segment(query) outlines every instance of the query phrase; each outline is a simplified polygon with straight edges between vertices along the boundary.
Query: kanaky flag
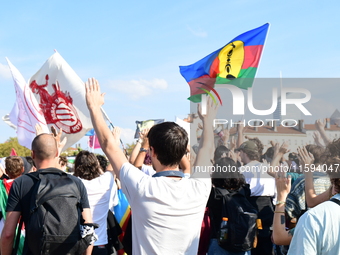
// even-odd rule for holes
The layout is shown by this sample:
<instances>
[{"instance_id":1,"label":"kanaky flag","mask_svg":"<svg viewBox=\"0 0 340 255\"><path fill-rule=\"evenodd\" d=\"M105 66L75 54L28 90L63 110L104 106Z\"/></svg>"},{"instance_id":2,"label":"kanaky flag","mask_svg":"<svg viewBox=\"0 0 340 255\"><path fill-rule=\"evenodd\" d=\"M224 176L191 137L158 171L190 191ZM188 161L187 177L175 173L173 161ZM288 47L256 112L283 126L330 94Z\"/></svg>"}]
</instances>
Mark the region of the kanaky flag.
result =
<instances>
[{"instance_id":1,"label":"kanaky flag","mask_svg":"<svg viewBox=\"0 0 340 255\"><path fill-rule=\"evenodd\" d=\"M127 228L131 217L131 208L127 199L125 195L120 188L117 191L118 199L118 203L114 208L114 213L117 220L121 228L123 233L119 236L120 241L123 242L124 237L126 232L127 232ZM119 250L118 253L120 255L126 254L123 250Z\"/></svg>"},{"instance_id":2,"label":"kanaky flag","mask_svg":"<svg viewBox=\"0 0 340 255\"><path fill-rule=\"evenodd\" d=\"M10 154L10 156L18 156L16 151L13 147Z\"/></svg>"},{"instance_id":3,"label":"kanaky flag","mask_svg":"<svg viewBox=\"0 0 340 255\"><path fill-rule=\"evenodd\" d=\"M57 51L48 59L38 72L31 77L28 83L30 89L33 93L38 103L45 118L46 122L49 127L53 125L58 131L61 127L63 132L62 139L66 136L67 138L67 142L64 148L66 149L82 138L89 130L93 128L92 125L89 112L86 105L85 96L85 87L84 83L75 72L61 56Z\"/></svg>"},{"instance_id":4,"label":"kanaky flag","mask_svg":"<svg viewBox=\"0 0 340 255\"><path fill-rule=\"evenodd\" d=\"M44 116L40 108L38 103L23 77L14 65L6 58L13 78L16 94L16 101L14 105L12 110L9 115L9 120L5 117L7 124L12 124L11 127L16 126L18 141L21 145L27 148L31 149L31 144L36 135L35 134L35 125L40 124L44 132L48 132L48 128L46 124Z\"/></svg>"},{"instance_id":5,"label":"kanaky flag","mask_svg":"<svg viewBox=\"0 0 340 255\"><path fill-rule=\"evenodd\" d=\"M262 26L246 32L236 37L224 46L195 63L187 66L180 66L180 72L190 86L190 96L188 99L194 102L201 102L201 94L211 94L210 91L212 91L219 97L218 93L214 89L215 84L231 84L243 89L251 87L258 67L269 26L268 22Z\"/></svg>"}]
</instances>

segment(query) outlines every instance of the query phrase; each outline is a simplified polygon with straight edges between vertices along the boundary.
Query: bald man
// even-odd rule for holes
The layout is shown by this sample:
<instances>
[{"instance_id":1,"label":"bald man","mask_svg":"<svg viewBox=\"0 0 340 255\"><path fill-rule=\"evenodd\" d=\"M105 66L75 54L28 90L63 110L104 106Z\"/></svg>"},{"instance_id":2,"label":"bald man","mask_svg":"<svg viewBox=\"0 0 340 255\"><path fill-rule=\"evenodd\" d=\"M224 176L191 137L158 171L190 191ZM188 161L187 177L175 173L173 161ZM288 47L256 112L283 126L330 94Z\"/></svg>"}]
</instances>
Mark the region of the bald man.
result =
<instances>
[{"instance_id":1,"label":"bald man","mask_svg":"<svg viewBox=\"0 0 340 255\"><path fill-rule=\"evenodd\" d=\"M32 149L31 154L38 170L37 172L24 175L16 179L13 184L9 194L6 213L6 220L1 239L1 255L11 255L15 234L15 230L21 214L23 218L26 226L30 215L30 205L31 197L33 194L33 187L38 180L29 176L34 175L44 170L51 170L62 171L58 169L58 159L59 155L58 148L58 144L55 138L49 134L41 134L36 136L32 143ZM86 190L79 178L69 175L69 177L76 183L81 195L80 203L83 209L82 216L86 223L91 223L92 219ZM25 242L23 255L27 255L32 254ZM48 173L49 178L57 178L55 173ZM92 247L88 247L86 254L91 254Z\"/></svg>"}]
</instances>

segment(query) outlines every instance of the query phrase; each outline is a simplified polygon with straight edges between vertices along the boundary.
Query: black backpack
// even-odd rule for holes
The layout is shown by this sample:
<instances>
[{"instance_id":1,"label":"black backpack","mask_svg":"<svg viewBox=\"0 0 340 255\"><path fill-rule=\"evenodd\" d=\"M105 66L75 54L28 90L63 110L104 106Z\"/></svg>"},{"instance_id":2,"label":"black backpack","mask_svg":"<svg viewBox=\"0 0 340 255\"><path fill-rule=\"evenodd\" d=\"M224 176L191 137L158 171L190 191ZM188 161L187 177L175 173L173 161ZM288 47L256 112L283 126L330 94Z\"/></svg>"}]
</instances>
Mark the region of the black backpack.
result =
<instances>
[{"instance_id":1,"label":"black backpack","mask_svg":"<svg viewBox=\"0 0 340 255\"><path fill-rule=\"evenodd\" d=\"M26 244L34 255L81 254L85 251L89 244L86 240L81 238L80 226L82 222L81 212L82 210L80 203L81 196L78 187L75 182L71 179L67 173L57 169L49 168L35 173L29 174L30 177L37 180L34 186L30 204L30 215L27 223L25 227L26 231Z\"/></svg>"},{"instance_id":2,"label":"black backpack","mask_svg":"<svg viewBox=\"0 0 340 255\"><path fill-rule=\"evenodd\" d=\"M227 229L228 231L227 240L223 242L219 242L219 245L226 250L236 252L247 251L252 250L255 239L257 230L257 226L256 222L257 218L257 210L251 204L248 200L246 194L245 187L241 187L239 190L231 192L225 189L215 187L215 195L216 199L222 199L223 203L222 208L222 217L228 217ZM217 237L219 240L221 233L220 228L217 233Z\"/></svg>"}]
</instances>

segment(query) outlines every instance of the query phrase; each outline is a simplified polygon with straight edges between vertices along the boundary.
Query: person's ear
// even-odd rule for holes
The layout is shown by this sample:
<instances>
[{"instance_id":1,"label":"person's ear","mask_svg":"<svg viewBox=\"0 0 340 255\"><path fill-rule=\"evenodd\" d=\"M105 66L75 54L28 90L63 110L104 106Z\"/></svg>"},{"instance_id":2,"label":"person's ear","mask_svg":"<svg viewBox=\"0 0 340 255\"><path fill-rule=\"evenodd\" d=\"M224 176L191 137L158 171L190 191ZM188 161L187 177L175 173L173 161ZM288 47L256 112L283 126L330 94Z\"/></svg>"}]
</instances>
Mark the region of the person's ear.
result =
<instances>
[{"instance_id":1,"label":"person's ear","mask_svg":"<svg viewBox=\"0 0 340 255\"><path fill-rule=\"evenodd\" d=\"M32 159L36 158L35 157L35 154L33 150L32 149L31 154Z\"/></svg>"},{"instance_id":2,"label":"person's ear","mask_svg":"<svg viewBox=\"0 0 340 255\"><path fill-rule=\"evenodd\" d=\"M156 154L153 147L150 147L150 156L152 157L156 157Z\"/></svg>"},{"instance_id":3,"label":"person's ear","mask_svg":"<svg viewBox=\"0 0 340 255\"><path fill-rule=\"evenodd\" d=\"M22 169L21 173L23 174L25 169L24 168L23 166Z\"/></svg>"}]
</instances>

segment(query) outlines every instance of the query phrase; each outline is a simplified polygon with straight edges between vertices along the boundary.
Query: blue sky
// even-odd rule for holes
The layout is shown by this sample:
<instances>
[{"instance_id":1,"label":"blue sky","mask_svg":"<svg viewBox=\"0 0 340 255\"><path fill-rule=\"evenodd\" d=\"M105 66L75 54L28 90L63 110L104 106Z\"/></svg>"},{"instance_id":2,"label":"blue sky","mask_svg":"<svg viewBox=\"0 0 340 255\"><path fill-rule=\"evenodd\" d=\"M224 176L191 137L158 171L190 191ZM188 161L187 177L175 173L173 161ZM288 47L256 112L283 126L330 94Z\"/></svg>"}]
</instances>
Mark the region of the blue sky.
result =
<instances>
[{"instance_id":1,"label":"blue sky","mask_svg":"<svg viewBox=\"0 0 340 255\"><path fill-rule=\"evenodd\" d=\"M0 113L1 117L10 112L15 100L14 86L6 63L5 56L15 65L27 80L37 71L56 49L85 82L89 76L97 78L106 94L106 101L104 108L114 125L120 126L123 130L122 141L132 142L136 120L157 119L164 118L173 122L176 116L184 118L190 111L188 86L180 74L178 66L191 64L221 47L238 35L269 22L271 25L257 77L278 77L281 70L284 77L327 77L338 78L340 74L339 69L340 43L339 32L340 22L339 11L340 3L334 0L326 1L267 1L261 0L213 1L188 0L174 1L74 1L7 1L1 4L0 17L0 84L2 88ZM0 143L11 137L16 136L15 131L0 121ZM81 146L86 149L86 143L84 138Z\"/></svg>"}]
</instances>

